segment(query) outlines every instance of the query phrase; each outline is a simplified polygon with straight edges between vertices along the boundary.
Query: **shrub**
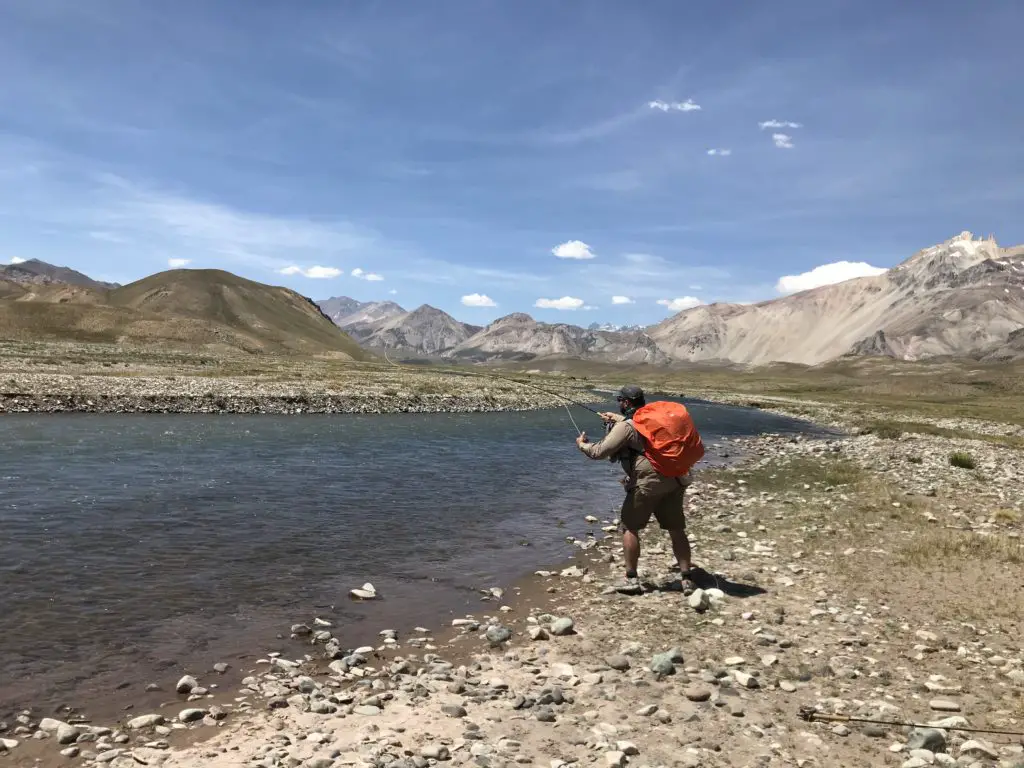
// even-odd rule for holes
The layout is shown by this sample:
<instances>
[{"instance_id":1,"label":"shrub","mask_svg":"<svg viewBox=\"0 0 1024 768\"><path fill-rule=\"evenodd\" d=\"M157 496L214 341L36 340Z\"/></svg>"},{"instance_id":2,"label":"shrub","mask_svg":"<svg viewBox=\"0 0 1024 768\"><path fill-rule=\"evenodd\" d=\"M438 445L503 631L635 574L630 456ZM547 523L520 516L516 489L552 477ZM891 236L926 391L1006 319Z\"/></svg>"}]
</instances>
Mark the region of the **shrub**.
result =
<instances>
[{"instance_id":1,"label":"shrub","mask_svg":"<svg viewBox=\"0 0 1024 768\"><path fill-rule=\"evenodd\" d=\"M949 459L950 466L966 469L974 469L977 465L976 460L969 453L962 451L957 451L950 454Z\"/></svg>"}]
</instances>

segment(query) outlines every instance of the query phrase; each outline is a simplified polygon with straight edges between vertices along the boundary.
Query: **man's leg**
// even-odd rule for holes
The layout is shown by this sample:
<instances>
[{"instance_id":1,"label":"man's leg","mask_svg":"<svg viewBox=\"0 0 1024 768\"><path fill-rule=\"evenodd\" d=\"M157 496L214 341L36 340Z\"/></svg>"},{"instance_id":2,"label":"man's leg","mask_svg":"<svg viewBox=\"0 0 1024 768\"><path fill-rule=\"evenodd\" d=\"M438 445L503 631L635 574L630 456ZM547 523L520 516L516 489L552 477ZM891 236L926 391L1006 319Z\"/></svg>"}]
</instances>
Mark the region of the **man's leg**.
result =
<instances>
[{"instance_id":1,"label":"man's leg","mask_svg":"<svg viewBox=\"0 0 1024 768\"><path fill-rule=\"evenodd\" d=\"M690 543L685 528L671 529L669 532L673 551L682 573L688 573L692 566L691 560L692 554Z\"/></svg>"},{"instance_id":2,"label":"man's leg","mask_svg":"<svg viewBox=\"0 0 1024 768\"><path fill-rule=\"evenodd\" d=\"M638 571L639 559L641 550L639 538L639 533L648 523L651 512L646 500L642 495L638 496L634 489L627 492L620 513L620 527L622 532L625 566L626 570L624 583L618 587L619 592L634 593L642 592L642 587L639 580Z\"/></svg>"},{"instance_id":3,"label":"man's leg","mask_svg":"<svg viewBox=\"0 0 1024 768\"><path fill-rule=\"evenodd\" d=\"M692 552L686 529L686 521L684 508L685 498L685 490L681 488L678 490L666 495L659 504L655 514L661 528L669 533L674 554L681 573L681 583L684 593L690 593L696 588L689 573L692 567Z\"/></svg>"}]
</instances>

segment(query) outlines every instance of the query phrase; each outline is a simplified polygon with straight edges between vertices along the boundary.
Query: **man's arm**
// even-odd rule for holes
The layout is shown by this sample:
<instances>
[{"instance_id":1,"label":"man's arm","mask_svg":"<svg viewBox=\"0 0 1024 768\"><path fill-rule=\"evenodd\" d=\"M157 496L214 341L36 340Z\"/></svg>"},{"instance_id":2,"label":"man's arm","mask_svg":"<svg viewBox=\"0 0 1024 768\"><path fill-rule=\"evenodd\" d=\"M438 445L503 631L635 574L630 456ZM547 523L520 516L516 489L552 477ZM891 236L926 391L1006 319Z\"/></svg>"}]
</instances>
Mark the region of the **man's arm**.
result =
<instances>
[{"instance_id":1,"label":"man's arm","mask_svg":"<svg viewBox=\"0 0 1024 768\"><path fill-rule=\"evenodd\" d=\"M591 443L584 440L578 440L577 443L581 451L590 458L598 460L607 459L615 455L628 445L632 434L632 427L624 419L617 422L604 438L596 443Z\"/></svg>"}]
</instances>

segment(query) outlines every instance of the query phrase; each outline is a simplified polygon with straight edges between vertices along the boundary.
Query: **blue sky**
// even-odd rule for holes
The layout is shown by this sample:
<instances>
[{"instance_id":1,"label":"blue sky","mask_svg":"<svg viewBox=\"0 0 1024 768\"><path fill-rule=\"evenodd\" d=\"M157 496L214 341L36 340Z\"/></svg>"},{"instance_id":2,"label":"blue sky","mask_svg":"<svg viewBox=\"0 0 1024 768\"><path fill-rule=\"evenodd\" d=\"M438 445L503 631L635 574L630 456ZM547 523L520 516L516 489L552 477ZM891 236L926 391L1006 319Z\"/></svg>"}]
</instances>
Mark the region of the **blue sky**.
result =
<instances>
[{"instance_id":1,"label":"blue sky","mask_svg":"<svg viewBox=\"0 0 1024 768\"><path fill-rule=\"evenodd\" d=\"M969 228L1006 244L1024 242L1024 107L1021 3L828 1L765 3L660 0L626 3L611 0L249 1L0 0L0 262L33 257L79 269L99 278L127 282L176 264L223 268L256 280L290 286L314 298L393 299L411 308L426 301L474 323L519 310L548 321L650 323L694 302L762 300L779 295L779 281L830 264L827 280L891 266L918 250Z\"/></svg>"}]
</instances>

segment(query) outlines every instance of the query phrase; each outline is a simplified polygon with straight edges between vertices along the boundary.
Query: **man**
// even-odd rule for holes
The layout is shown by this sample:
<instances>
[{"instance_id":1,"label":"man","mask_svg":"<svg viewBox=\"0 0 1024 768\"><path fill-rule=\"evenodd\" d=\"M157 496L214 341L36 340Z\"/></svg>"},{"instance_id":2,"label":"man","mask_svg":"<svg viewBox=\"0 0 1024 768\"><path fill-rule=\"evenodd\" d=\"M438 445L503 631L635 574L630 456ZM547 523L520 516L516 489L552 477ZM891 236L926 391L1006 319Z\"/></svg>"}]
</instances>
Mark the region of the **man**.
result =
<instances>
[{"instance_id":1,"label":"man","mask_svg":"<svg viewBox=\"0 0 1024 768\"><path fill-rule=\"evenodd\" d=\"M644 455L645 440L631 422L633 414L646 403L643 390L638 386L623 386L617 396L620 413L601 413L602 420L613 425L604 438L596 443L589 442L584 432L576 441L580 450L591 459L619 461L626 475L623 481L626 493L620 512L620 529L622 533L626 571L624 583L616 589L621 592L636 594L643 591L638 574L640 551L639 532L645 528L653 515L662 529L668 531L681 575L681 584L685 594L690 594L695 587L692 577L691 548L687 535L684 508L685 489L690 483L690 477L674 478L659 474Z\"/></svg>"}]
</instances>

